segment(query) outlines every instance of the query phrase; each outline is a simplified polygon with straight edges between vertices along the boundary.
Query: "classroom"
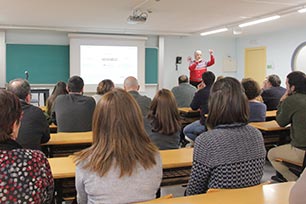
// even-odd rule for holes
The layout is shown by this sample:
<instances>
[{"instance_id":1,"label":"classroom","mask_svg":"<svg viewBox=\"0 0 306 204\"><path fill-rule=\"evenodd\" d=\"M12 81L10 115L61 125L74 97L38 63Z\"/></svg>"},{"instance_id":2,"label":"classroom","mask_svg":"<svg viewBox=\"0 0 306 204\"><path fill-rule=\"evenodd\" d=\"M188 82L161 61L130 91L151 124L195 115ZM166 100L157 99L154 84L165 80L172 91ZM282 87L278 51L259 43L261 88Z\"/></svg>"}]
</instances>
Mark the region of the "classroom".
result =
<instances>
[{"instance_id":1,"label":"classroom","mask_svg":"<svg viewBox=\"0 0 306 204\"><path fill-rule=\"evenodd\" d=\"M235 78L240 82L243 78L252 77L261 87L267 76L277 74L281 80L281 86L285 88L288 74L294 71L306 72L306 26L306 1L298 0L232 0L209 1L205 0L178 1L172 0L155 0L105 1L93 0L89 1L41 2L34 0L23 2L15 0L4 0L4 5L0 10L0 88L5 88L11 80L18 78L28 78L36 105L46 107L46 98L34 94L35 90L47 90L51 94L57 81L67 82L70 77L78 75L84 79L84 95L91 97L95 94L98 83L105 78L113 80L115 87L124 87L124 79L129 76L135 76L138 80L140 88L139 93L153 100L157 93L166 94L161 90L170 90L178 85L178 78L182 75L189 75L189 57L193 57L196 50L201 50L203 59L208 60L212 49L215 63L206 69L216 76ZM147 203L212 203L222 202L218 197L224 197L230 203L236 203L235 198L239 197L242 203L266 203L270 198L273 202L288 204L290 190L296 181L282 183L262 184L245 188L194 195L184 192L188 182L194 154L194 149L192 144L190 148L181 148L183 152L171 150L159 150L162 161L160 165L163 171L161 189L162 200L152 200ZM52 203L64 203L64 183L69 182L73 189L76 172L74 157L68 157L64 149L73 146L79 150L89 147L95 140L92 134L95 130L81 131L73 135L62 132L55 133L57 126L53 123L49 126L52 133L50 141L42 145L51 167L55 183L56 195L53 199ZM278 113L274 112L267 112L267 120L261 124L256 122L248 124L267 136L264 142L275 139L281 141L280 135L290 135L292 126L280 125L275 118ZM189 173L170 179L165 175L174 169ZM242 24L272 16L276 19L248 26ZM95 61L97 65L90 72L81 68ZM180 118L193 112L180 108ZM176 194L177 190L175 186L179 186L179 195L168 199L166 194ZM125 62L114 63L119 55ZM121 50L110 50L120 46ZM65 202L70 204L74 197ZM85 61L94 57L94 61ZM101 64L106 67L99 70ZM55 155L65 156L59 159ZM71 149L70 155L76 151ZM110 71L109 67L117 69ZM274 194L267 195L273 190ZM298 162L298 166L305 165ZM275 144L270 145L267 151ZM91 50L85 54L86 49Z\"/></svg>"}]
</instances>

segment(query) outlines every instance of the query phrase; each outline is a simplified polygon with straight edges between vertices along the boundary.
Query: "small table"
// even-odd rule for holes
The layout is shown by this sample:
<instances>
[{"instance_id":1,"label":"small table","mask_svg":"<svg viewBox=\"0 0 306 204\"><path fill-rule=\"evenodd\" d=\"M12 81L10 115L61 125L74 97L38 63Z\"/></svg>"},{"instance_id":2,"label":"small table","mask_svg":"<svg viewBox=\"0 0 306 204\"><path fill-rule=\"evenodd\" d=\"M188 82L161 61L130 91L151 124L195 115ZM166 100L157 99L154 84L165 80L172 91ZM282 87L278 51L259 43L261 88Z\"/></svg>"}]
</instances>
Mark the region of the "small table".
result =
<instances>
[{"instance_id":1,"label":"small table","mask_svg":"<svg viewBox=\"0 0 306 204\"><path fill-rule=\"evenodd\" d=\"M38 106L40 106L40 94L43 94L44 98L44 106L46 105L46 101L49 96L49 89L45 88L40 88L42 89L31 89L31 93L34 94L32 93L37 93L38 95Z\"/></svg>"}]
</instances>

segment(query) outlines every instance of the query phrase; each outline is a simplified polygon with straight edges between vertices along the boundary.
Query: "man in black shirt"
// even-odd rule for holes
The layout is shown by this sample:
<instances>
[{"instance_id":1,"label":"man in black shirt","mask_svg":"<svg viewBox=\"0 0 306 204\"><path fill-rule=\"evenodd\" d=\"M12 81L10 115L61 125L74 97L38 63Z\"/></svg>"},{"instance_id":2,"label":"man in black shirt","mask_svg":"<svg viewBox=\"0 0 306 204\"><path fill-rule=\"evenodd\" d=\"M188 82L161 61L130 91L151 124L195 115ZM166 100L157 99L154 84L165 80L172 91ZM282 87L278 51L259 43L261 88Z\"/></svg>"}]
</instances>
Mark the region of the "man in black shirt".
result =
<instances>
[{"instance_id":1,"label":"man in black shirt","mask_svg":"<svg viewBox=\"0 0 306 204\"><path fill-rule=\"evenodd\" d=\"M18 133L17 142L23 146L24 148L37 150L41 150L41 146L40 144L48 142L50 138L50 132L48 123L45 116L40 108L37 107L30 104L31 98L30 85L28 81L23 79L15 79L10 81L7 89L12 92L19 97L22 106L23 114L21 121L21 125Z\"/></svg>"}]
</instances>

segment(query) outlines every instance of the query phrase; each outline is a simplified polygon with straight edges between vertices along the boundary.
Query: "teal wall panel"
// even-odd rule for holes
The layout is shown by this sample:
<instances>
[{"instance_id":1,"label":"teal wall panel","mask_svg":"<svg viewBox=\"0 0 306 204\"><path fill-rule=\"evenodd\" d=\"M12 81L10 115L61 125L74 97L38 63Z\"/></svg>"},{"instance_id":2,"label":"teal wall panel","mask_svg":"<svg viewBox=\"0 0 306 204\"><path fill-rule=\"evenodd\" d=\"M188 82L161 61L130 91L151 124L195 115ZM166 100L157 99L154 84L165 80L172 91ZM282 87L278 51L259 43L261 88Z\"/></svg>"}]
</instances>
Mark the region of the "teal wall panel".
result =
<instances>
[{"instance_id":1,"label":"teal wall panel","mask_svg":"<svg viewBox=\"0 0 306 204\"><path fill-rule=\"evenodd\" d=\"M145 51L145 83L148 84L157 84L158 82L158 49L156 48L146 48Z\"/></svg>"},{"instance_id":2,"label":"teal wall panel","mask_svg":"<svg viewBox=\"0 0 306 204\"><path fill-rule=\"evenodd\" d=\"M29 71L29 82L32 84L54 84L58 81L66 81L69 77L69 45L35 45L13 44L7 44L6 49L6 78L7 82L15 78L25 78L25 71Z\"/></svg>"}]
</instances>

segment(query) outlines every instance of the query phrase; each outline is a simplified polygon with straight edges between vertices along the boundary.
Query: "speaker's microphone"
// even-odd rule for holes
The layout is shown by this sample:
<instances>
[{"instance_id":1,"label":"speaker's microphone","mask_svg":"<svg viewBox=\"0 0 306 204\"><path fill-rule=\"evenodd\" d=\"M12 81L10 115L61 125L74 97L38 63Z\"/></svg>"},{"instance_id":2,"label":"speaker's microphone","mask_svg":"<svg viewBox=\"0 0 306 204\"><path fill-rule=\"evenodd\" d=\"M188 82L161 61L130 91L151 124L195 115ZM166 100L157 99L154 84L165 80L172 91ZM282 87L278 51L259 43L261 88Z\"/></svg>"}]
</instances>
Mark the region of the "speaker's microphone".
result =
<instances>
[{"instance_id":1,"label":"speaker's microphone","mask_svg":"<svg viewBox=\"0 0 306 204\"><path fill-rule=\"evenodd\" d=\"M29 77L29 72L27 71L25 71L25 76L27 81Z\"/></svg>"}]
</instances>

